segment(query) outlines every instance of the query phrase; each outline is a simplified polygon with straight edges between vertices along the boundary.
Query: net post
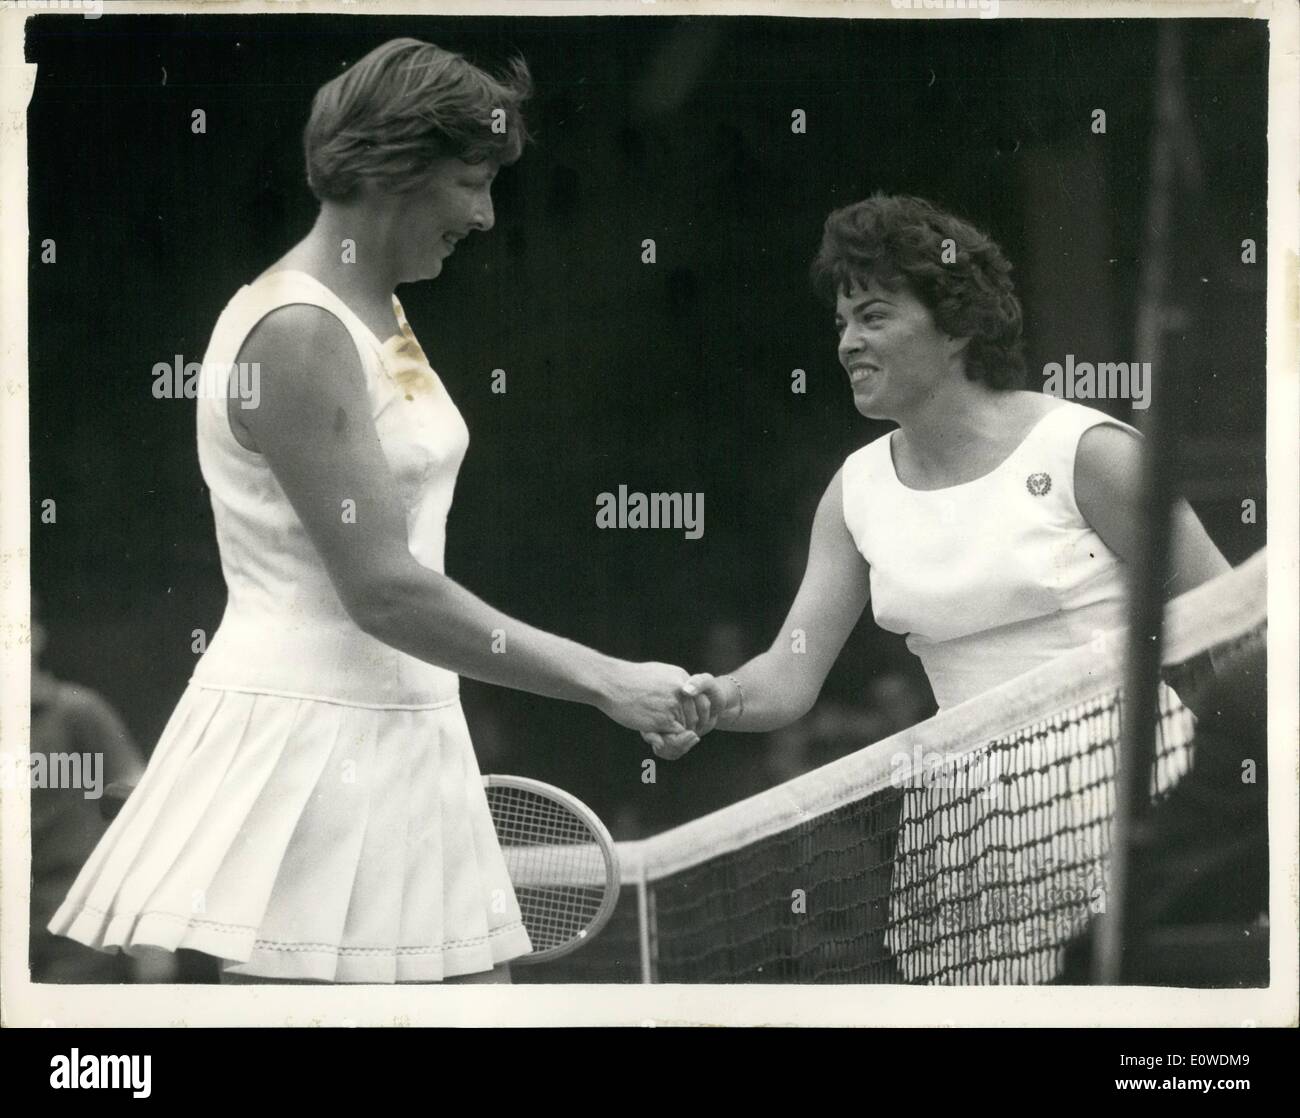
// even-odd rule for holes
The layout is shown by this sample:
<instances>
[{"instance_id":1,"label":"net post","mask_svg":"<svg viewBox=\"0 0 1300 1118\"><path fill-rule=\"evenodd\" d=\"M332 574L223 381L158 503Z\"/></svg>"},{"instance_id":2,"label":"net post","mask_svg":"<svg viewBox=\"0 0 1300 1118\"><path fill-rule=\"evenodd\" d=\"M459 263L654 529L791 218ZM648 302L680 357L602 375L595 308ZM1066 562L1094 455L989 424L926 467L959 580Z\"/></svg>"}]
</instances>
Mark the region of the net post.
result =
<instances>
[{"instance_id":1,"label":"net post","mask_svg":"<svg viewBox=\"0 0 1300 1118\"><path fill-rule=\"evenodd\" d=\"M1153 158L1136 335L1137 358L1160 370L1162 394L1152 393L1152 404L1144 415L1138 538L1128 574L1129 615L1121 741L1117 760L1115 805L1105 918L1099 921L1092 959L1093 982L1110 986L1122 982L1125 949L1141 933L1130 909L1130 876L1134 855L1148 842L1151 778L1156 757L1157 707L1161 668L1165 589L1170 560L1174 495L1175 420L1168 403L1176 392L1174 372L1161 364L1168 318L1171 223L1178 164L1185 155L1178 143L1186 141L1186 118L1181 93L1180 39L1178 29L1165 20L1159 30Z\"/></svg>"},{"instance_id":2,"label":"net post","mask_svg":"<svg viewBox=\"0 0 1300 1118\"><path fill-rule=\"evenodd\" d=\"M636 882L638 913L638 935L641 977L642 984L653 984L654 978L650 936L651 915L649 910L650 904L650 895L643 864L639 870Z\"/></svg>"}]
</instances>

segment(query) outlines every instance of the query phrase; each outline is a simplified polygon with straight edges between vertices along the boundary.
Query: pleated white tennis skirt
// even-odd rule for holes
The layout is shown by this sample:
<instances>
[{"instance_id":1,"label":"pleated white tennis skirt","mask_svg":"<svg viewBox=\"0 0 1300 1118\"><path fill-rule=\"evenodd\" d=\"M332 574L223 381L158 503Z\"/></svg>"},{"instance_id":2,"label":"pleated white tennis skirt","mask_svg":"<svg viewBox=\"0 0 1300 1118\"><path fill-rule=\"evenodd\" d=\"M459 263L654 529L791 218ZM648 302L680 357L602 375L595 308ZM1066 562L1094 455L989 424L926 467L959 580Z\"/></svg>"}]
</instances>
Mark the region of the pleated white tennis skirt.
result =
<instances>
[{"instance_id":1,"label":"pleated white tennis skirt","mask_svg":"<svg viewBox=\"0 0 1300 1118\"><path fill-rule=\"evenodd\" d=\"M226 972L275 978L313 979L342 983L430 982L490 969L531 950L494 830L471 741L458 699L421 709L378 708L190 685L168 723L141 783L104 836L48 928L101 951L190 948L219 957Z\"/></svg>"}]
</instances>

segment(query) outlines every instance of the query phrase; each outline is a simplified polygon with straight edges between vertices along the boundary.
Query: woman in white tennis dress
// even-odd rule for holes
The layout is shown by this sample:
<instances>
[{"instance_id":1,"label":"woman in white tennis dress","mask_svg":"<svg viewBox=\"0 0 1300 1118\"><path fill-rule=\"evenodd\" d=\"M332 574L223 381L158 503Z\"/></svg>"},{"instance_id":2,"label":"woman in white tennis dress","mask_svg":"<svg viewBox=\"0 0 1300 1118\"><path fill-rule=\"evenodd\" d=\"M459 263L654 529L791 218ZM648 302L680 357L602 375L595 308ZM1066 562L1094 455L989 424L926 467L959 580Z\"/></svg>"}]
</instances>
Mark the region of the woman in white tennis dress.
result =
<instances>
[{"instance_id":1,"label":"woman in white tennis dress","mask_svg":"<svg viewBox=\"0 0 1300 1118\"><path fill-rule=\"evenodd\" d=\"M204 362L205 376L259 388L256 408L216 393L199 400L198 445L229 594L225 615L133 793L50 923L51 930L104 950L193 949L217 956L230 979L384 983L505 976L504 963L531 949L494 832L458 693L458 673L558 698L589 702L633 730L681 730L670 710L686 672L664 664L628 664L521 624L486 605L443 575L446 520L469 435L460 414L418 344L392 290L397 284L436 276L459 238L492 227L491 182L499 166L517 159L524 140L519 108L529 84L522 62L501 80L434 46L404 38L383 45L319 91L305 136L309 182L323 205L313 231L273 267L234 296L217 322ZM505 110L506 133L491 129L494 109Z\"/></svg>"},{"instance_id":2,"label":"woman in white tennis dress","mask_svg":"<svg viewBox=\"0 0 1300 1118\"><path fill-rule=\"evenodd\" d=\"M724 677L694 675L685 688L696 700L678 736L646 735L661 755L677 758L713 727L766 732L794 722L811 708L842 646L870 599L877 624L902 635L921 660L940 708L954 707L1124 624L1125 565L1142 527L1136 514L1139 443L1134 430L1095 409L1018 388L1023 379L1020 308L1002 252L984 233L919 198L878 195L830 214L813 272L819 290L837 307L838 356L862 416L896 421L899 428L851 454L827 487L814 519L806 574L784 625L769 650ZM1177 503L1169 596L1185 592L1228 568L1185 501ZM923 839L907 822L940 807L921 802L905 805L898 860Z\"/></svg>"}]
</instances>

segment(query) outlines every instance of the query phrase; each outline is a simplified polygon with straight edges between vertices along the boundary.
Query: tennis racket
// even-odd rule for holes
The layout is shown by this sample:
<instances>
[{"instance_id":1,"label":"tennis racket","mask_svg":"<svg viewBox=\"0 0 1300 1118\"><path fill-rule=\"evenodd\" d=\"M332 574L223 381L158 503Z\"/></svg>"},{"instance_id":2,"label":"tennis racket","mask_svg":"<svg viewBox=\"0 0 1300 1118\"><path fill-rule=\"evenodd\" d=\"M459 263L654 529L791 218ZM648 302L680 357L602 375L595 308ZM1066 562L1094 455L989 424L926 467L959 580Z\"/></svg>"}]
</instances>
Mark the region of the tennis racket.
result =
<instances>
[{"instance_id":1,"label":"tennis racket","mask_svg":"<svg viewBox=\"0 0 1300 1118\"><path fill-rule=\"evenodd\" d=\"M616 848L605 826L585 804L562 790L539 781L515 776L488 775L483 778L489 809L533 949L531 954L512 959L512 965L537 963L558 958L589 942L607 923L617 905L621 880Z\"/></svg>"},{"instance_id":2,"label":"tennis racket","mask_svg":"<svg viewBox=\"0 0 1300 1118\"><path fill-rule=\"evenodd\" d=\"M556 787L524 777L489 775L482 778L493 823L533 949L530 954L513 959L511 964L531 964L558 958L589 942L608 922L617 904L621 880L616 847L600 819L581 801ZM99 807L105 819L116 817L133 786L116 782L106 787Z\"/></svg>"}]
</instances>

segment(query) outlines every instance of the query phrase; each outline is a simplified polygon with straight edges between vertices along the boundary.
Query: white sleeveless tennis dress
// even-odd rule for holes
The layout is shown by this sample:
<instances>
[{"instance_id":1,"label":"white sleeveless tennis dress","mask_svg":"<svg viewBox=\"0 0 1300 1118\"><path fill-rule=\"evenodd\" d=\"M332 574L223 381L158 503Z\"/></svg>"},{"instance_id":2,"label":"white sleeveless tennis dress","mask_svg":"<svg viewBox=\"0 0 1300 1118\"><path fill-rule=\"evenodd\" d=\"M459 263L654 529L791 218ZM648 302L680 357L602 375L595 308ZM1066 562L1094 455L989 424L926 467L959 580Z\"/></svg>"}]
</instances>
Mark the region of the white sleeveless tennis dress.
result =
<instances>
[{"instance_id":1,"label":"white sleeveless tennis dress","mask_svg":"<svg viewBox=\"0 0 1300 1118\"><path fill-rule=\"evenodd\" d=\"M1075 457L1082 433L1101 423L1130 429L1099 411L1065 400L1044 414L1017 448L993 471L968 483L926 492L902 485L893 466L890 435L876 440L849 456L842 471L843 518L869 568L874 619L885 629L906 635L908 647L921 659L940 708L954 707L1125 624L1125 566L1082 516L1074 496ZM894 867L887 943L905 979L937 976L944 983L1045 982L1059 974L1063 945L1085 926L1104 887L1108 804L1104 789L1079 775L1078 764L1066 769L1070 786L1037 816L1043 835L1015 832L1004 797L961 797L942 787L908 787L904 794ZM1069 735L1056 735L1022 748L1002 766L1026 772L1054 761L1070 765ZM972 909L1028 915L963 932ZM1046 889L1078 900L1049 913L1033 913L1032 906ZM965 882L936 885L935 867L968 866ZM1164 788L1181 774L1176 757L1163 760L1158 783Z\"/></svg>"},{"instance_id":2,"label":"white sleeveless tennis dress","mask_svg":"<svg viewBox=\"0 0 1300 1118\"><path fill-rule=\"evenodd\" d=\"M194 949L220 957L226 972L347 983L430 982L487 969L531 950L492 823L453 673L404 654L363 633L346 613L306 532L263 457L240 446L231 432L223 394L198 399L198 450L211 499L228 600L224 616L156 748L141 782L87 863L49 929L105 951L151 947ZM239 290L220 317L205 358L205 368L231 365L252 328L272 310L292 303L319 306L337 317L352 337L362 364L376 430L407 517L410 552L426 568L443 571L445 523L469 435L461 416L418 345L395 298L401 333L382 343L332 291L305 273L281 270Z\"/></svg>"},{"instance_id":3,"label":"white sleeveless tennis dress","mask_svg":"<svg viewBox=\"0 0 1300 1118\"><path fill-rule=\"evenodd\" d=\"M971 482L936 490L914 490L900 483L893 464L890 435L876 440L847 457L842 474L843 518L870 568L871 605L880 627L906 636L908 648L921 659L940 708L952 707L1063 653L1087 644L1097 632L1123 626L1124 564L1084 520L1074 499L1074 462L1082 433L1099 423L1124 427L1100 411L1064 400L1043 415L1019 446L993 471Z\"/></svg>"}]
</instances>

